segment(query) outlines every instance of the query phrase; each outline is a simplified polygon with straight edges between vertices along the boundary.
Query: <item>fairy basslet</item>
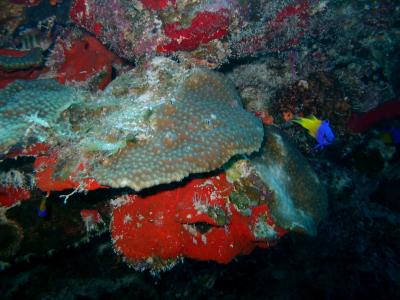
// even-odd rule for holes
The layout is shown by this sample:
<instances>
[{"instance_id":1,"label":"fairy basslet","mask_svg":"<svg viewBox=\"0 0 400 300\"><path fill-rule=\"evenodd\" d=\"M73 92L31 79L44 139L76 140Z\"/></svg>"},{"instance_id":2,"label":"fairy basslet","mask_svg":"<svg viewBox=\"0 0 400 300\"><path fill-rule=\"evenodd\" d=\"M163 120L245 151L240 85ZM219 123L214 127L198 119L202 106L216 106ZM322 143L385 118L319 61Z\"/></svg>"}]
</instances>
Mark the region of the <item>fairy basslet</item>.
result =
<instances>
[{"instance_id":1,"label":"fairy basslet","mask_svg":"<svg viewBox=\"0 0 400 300\"><path fill-rule=\"evenodd\" d=\"M398 128L392 127L390 130L391 137L392 139L392 143L395 144L400 144L400 128Z\"/></svg>"},{"instance_id":2,"label":"fairy basslet","mask_svg":"<svg viewBox=\"0 0 400 300\"><path fill-rule=\"evenodd\" d=\"M381 133L381 137L382 141L386 144L399 145L400 143L400 128L392 127L392 128L385 130L384 129Z\"/></svg>"},{"instance_id":3,"label":"fairy basslet","mask_svg":"<svg viewBox=\"0 0 400 300\"><path fill-rule=\"evenodd\" d=\"M40 203L39 207L37 209L38 216L42 218L46 217L47 213L46 200L48 198L43 198Z\"/></svg>"},{"instance_id":4,"label":"fairy basslet","mask_svg":"<svg viewBox=\"0 0 400 300\"><path fill-rule=\"evenodd\" d=\"M335 138L334 134L331 128L328 119L323 121L316 118L316 117L312 115L306 118L297 118L292 121L296 123L307 129L309 134L315 138L317 142L316 148L323 148L328 145L332 143Z\"/></svg>"}]
</instances>

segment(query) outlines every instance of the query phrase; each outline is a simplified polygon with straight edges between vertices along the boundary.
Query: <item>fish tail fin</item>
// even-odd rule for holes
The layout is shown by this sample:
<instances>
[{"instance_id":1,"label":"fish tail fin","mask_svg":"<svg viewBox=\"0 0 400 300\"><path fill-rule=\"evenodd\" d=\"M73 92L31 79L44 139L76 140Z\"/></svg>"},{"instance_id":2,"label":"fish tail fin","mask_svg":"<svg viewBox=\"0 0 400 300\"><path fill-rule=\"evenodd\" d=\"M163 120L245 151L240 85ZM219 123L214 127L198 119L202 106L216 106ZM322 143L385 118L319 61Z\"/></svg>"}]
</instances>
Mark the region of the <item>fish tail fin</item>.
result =
<instances>
[{"instance_id":1,"label":"fish tail fin","mask_svg":"<svg viewBox=\"0 0 400 300\"><path fill-rule=\"evenodd\" d=\"M299 125L308 130L308 132L311 136L315 137L318 129L322 122L322 121L316 118L316 117L312 115L306 118L299 117L292 120L292 122L299 124Z\"/></svg>"}]
</instances>

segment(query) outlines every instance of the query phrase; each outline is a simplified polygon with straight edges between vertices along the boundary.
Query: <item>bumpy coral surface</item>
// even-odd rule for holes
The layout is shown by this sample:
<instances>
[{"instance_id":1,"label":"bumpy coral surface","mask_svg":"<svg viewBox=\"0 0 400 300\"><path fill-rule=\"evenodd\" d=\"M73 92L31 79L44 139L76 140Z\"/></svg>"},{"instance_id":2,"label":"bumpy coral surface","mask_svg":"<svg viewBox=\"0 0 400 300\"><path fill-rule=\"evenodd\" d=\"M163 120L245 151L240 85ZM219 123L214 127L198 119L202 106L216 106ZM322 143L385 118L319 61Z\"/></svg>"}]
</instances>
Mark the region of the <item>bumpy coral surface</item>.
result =
<instances>
[{"instance_id":1,"label":"bumpy coral surface","mask_svg":"<svg viewBox=\"0 0 400 300\"><path fill-rule=\"evenodd\" d=\"M293 230L315 235L318 223L325 216L327 208L327 196L316 175L302 155L289 143L280 131L273 127L266 127L265 132L265 143L261 151L248 159L240 160L227 165L228 182L224 173L215 176L193 179L178 186L171 190L165 190L144 196L132 195L122 197L112 201L113 209L113 218L111 226L114 246L118 253L123 254L126 261L136 268L149 267L155 269L164 268L174 264L178 258L185 257L200 260L212 260L226 264L239 254L247 254L257 247L267 247L288 231Z\"/></svg>"},{"instance_id":2,"label":"bumpy coral surface","mask_svg":"<svg viewBox=\"0 0 400 300\"><path fill-rule=\"evenodd\" d=\"M156 185L180 180L192 173L207 172L218 168L236 154L249 154L260 147L262 139L262 126L259 120L243 109L238 96L232 84L222 75L201 69L187 70L167 59L156 59L144 74L136 74L136 79L129 75L116 80L96 103L89 106L85 112L85 121L79 120L80 129L76 134L81 137L79 144L80 151L93 167L93 177L102 184L114 187L129 187L138 190ZM115 97L114 94L127 93L122 96Z\"/></svg>"},{"instance_id":3,"label":"bumpy coral surface","mask_svg":"<svg viewBox=\"0 0 400 300\"><path fill-rule=\"evenodd\" d=\"M0 154L5 154L13 145L31 145L28 140L31 138L39 140L46 137L45 131L52 127L60 113L68 107L75 99L74 91L61 85L57 81L49 80L23 81L18 80L8 86L0 91Z\"/></svg>"},{"instance_id":4,"label":"bumpy coral surface","mask_svg":"<svg viewBox=\"0 0 400 300\"><path fill-rule=\"evenodd\" d=\"M243 109L239 97L231 83L220 74L200 69L188 70L168 59L157 59L144 70L140 69L131 74L127 74L115 81L103 95L92 97L88 95L86 103L72 88L64 87L53 81L17 81L1 91L1 132L2 150L4 154L14 145L24 146L30 137L44 143L51 132L53 144L58 143L65 145L59 159L69 163L59 163L56 173L70 174L68 168L84 163L94 169L89 172L101 184L113 187L129 187L138 190L156 185L180 180L192 173L205 172L215 170L236 154L248 154L259 149L262 140L263 130L259 120ZM79 105L70 105L79 100ZM63 111L62 118L55 122Z\"/></svg>"},{"instance_id":5,"label":"bumpy coral surface","mask_svg":"<svg viewBox=\"0 0 400 300\"><path fill-rule=\"evenodd\" d=\"M109 166L97 168L94 174L97 179L104 183L115 187L122 186L129 186L135 189L140 189L159 184L182 179L191 173L210 171L220 166L232 156L239 153L250 153L258 149L261 141L259 129L256 120L239 108L235 98L229 99L232 103L223 101L226 92L223 88L215 93L212 89L219 89L219 75L199 71L191 75L187 80L192 81L196 85L195 89L183 87L175 104L165 104L162 108L155 110L153 119L155 132L151 140L141 147L129 147L123 150Z\"/></svg>"}]
</instances>

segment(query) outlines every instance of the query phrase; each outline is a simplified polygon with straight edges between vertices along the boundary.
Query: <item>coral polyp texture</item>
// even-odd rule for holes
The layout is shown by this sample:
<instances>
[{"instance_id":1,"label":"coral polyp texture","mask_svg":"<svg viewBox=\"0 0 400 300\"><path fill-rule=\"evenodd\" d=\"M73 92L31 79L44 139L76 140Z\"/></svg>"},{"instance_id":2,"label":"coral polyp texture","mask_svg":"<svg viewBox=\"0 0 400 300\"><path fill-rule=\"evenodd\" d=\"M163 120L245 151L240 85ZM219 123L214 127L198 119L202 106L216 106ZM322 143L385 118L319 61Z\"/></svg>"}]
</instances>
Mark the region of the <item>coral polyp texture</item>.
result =
<instances>
[{"instance_id":1,"label":"coral polyp texture","mask_svg":"<svg viewBox=\"0 0 400 300\"><path fill-rule=\"evenodd\" d=\"M249 154L259 149L263 136L262 124L257 118L243 109L240 99L231 82L222 75L211 71L200 69L187 69L167 58L156 58L148 66L125 74L113 82L104 93L93 95L76 92L73 88L65 87L54 81L45 80L31 81L16 81L0 92L1 99L6 100L0 110L1 124L0 139L2 143L1 149L4 155L13 146L28 146L27 142L31 140L60 145L59 162L54 170L58 174L70 175L72 166L83 164L88 167L87 174L103 185L114 187L128 187L139 190L157 185L181 180L190 174L211 171L220 167L233 156L239 154Z\"/></svg>"},{"instance_id":2,"label":"coral polyp texture","mask_svg":"<svg viewBox=\"0 0 400 300\"><path fill-rule=\"evenodd\" d=\"M5 88L0 90L0 154L6 154L9 149L14 145L23 146L28 146L34 140L45 140L49 130L55 123L61 112L65 110L76 99L74 89L66 87L53 80L42 80L26 81L18 80L9 85Z\"/></svg>"},{"instance_id":3,"label":"coral polyp texture","mask_svg":"<svg viewBox=\"0 0 400 300\"><path fill-rule=\"evenodd\" d=\"M180 180L193 173L206 172L219 168L235 154L249 154L258 150L262 142L263 130L260 121L242 108L239 97L230 81L220 74L202 69L186 70L167 59L156 59L139 81L140 76L116 80L107 90L102 98L98 100L98 105L105 110L100 121L95 119L95 116L87 117L88 122L81 125L82 139L78 142L82 153L88 153L87 158L93 166L93 177L102 184L114 187L130 187L136 190ZM124 86L123 80L132 83L136 82L136 86ZM121 93L129 90L126 95L117 97L108 95ZM93 152L101 153L91 159Z\"/></svg>"}]
</instances>

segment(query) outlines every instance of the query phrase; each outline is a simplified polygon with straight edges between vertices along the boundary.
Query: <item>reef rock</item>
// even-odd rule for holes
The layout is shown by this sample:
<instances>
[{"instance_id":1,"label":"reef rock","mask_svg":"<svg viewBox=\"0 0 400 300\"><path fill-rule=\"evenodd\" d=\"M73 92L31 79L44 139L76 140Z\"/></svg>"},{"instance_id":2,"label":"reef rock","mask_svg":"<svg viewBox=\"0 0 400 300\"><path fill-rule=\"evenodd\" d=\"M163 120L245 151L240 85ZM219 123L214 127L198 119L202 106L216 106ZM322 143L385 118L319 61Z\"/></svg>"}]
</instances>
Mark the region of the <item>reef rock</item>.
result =
<instances>
[{"instance_id":1,"label":"reef rock","mask_svg":"<svg viewBox=\"0 0 400 300\"><path fill-rule=\"evenodd\" d=\"M306 160L301 154L288 140L278 128L266 125L263 145L261 150L248 158L238 160L228 163L226 167L228 180L235 185L235 190L230 196L230 200L235 204L237 208L245 214L249 214L254 206L267 203L272 217L277 226L289 231L295 231L312 235L316 234L318 224L326 214L327 208L327 194L314 171Z\"/></svg>"},{"instance_id":2,"label":"reef rock","mask_svg":"<svg viewBox=\"0 0 400 300\"><path fill-rule=\"evenodd\" d=\"M316 174L307 161L301 154L285 137L277 128L271 126L265 128L265 146L261 149L260 156L253 158L252 163L256 169L257 174L273 193L274 199L270 205L271 213L277 224L282 227L289 230L305 231L310 234L315 234L318 222L325 216L327 209L327 195Z\"/></svg>"},{"instance_id":3,"label":"reef rock","mask_svg":"<svg viewBox=\"0 0 400 300\"><path fill-rule=\"evenodd\" d=\"M18 251L21 242L23 238L23 233L22 229L15 221L9 220L3 216L3 212L0 211L0 258L2 259L14 255ZM1 265L0 268L1 271Z\"/></svg>"},{"instance_id":4,"label":"reef rock","mask_svg":"<svg viewBox=\"0 0 400 300\"><path fill-rule=\"evenodd\" d=\"M280 51L298 45L304 36L308 33L313 16L318 10L318 1L299 0L269 1L238 1L234 0L214 1L207 0L189 1L129 1L115 0L111 1L97 0L73 0L70 12L71 21L93 34L119 56L132 61L136 61L146 57L153 57L157 55L174 55L193 65L201 65L215 68L227 61L229 57L243 57L265 51Z\"/></svg>"}]
</instances>

